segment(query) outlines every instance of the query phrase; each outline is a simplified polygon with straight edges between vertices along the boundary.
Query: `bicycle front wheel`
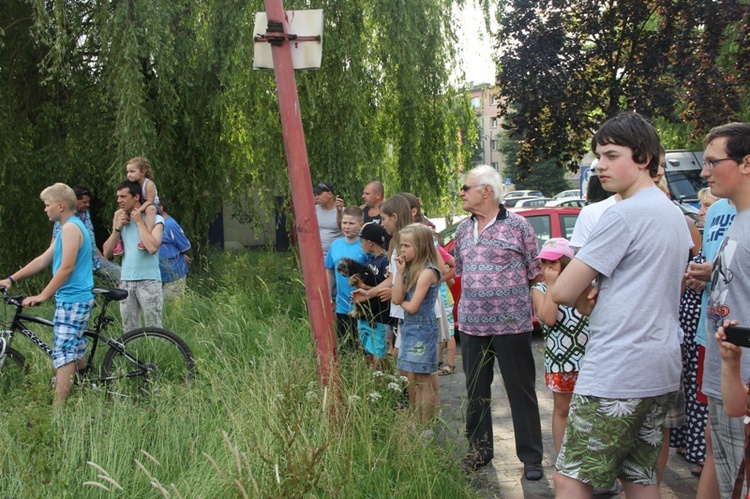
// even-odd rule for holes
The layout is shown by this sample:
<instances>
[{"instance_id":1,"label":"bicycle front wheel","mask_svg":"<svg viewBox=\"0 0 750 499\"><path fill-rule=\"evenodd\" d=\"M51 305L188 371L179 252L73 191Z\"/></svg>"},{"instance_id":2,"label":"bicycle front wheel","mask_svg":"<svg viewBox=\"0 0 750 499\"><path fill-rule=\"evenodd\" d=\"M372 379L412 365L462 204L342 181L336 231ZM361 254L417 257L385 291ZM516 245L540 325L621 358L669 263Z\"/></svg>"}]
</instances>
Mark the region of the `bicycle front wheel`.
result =
<instances>
[{"instance_id":1,"label":"bicycle front wheel","mask_svg":"<svg viewBox=\"0 0 750 499\"><path fill-rule=\"evenodd\" d=\"M195 364L191 350L181 337L167 330L149 327L134 330L127 333L119 340L125 348L111 347L103 360L103 378L109 385L109 391L120 396L134 397L151 393L168 385L186 385L195 376Z\"/></svg>"},{"instance_id":2,"label":"bicycle front wheel","mask_svg":"<svg viewBox=\"0 0 750 499\"><path fill-rule=\"evenodd\" d=\"M0 357L0 398L3 398L13 390L22 387L26 380L27 368L25 362L25 357L19 352L10 347L5 350L4 355Z\"/></svg>"}]
</instances>

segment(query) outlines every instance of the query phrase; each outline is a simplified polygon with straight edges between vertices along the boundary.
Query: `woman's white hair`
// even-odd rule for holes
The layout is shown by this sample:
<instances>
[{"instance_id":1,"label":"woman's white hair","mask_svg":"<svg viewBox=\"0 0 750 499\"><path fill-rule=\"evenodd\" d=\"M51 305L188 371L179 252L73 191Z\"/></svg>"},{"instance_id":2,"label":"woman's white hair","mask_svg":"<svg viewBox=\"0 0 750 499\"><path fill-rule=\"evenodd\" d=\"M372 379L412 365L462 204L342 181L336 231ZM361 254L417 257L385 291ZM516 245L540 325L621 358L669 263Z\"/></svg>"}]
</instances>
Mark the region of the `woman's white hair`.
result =
<instances>
[{"instance_id":1,"label":"woman's white hair","mask_svg":"<svg viewBox=\"0 0 750 499\"><path fill-rule=\"evenodd\" d=\"M478 184L490 186L493 192L495 201L498 205L503 202L504 189L501 176L495 169L487 165L480 165L469 171L468 175L475 179Z\"/></svg>"}]
</instances>

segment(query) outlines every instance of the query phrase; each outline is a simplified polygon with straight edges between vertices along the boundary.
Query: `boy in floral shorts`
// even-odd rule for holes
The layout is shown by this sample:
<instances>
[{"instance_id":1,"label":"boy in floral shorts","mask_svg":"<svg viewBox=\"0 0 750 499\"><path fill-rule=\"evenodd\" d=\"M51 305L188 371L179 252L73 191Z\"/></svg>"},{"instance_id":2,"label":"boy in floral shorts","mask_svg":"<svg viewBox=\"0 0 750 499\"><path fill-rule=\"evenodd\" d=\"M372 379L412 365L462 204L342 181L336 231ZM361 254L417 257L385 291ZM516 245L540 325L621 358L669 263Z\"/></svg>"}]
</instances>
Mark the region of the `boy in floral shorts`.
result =
<instances>
[{"instance_id":1,"label":"boy in floral shorts","mask_svg":"<svg viewBox=\"0 0 750 499\"><path fill-rule=\"evenodd\" d=\"M580 311L589 314L590 335L576 384L554 478L557 497L590 497L594 486L608 489L619 476L628 497L659 497L657 482L658 458L661 448L665 415L674 402L680 379L681 367L678 315L681 280L692 243L682 213L653 183L659 165L660 143L655 128L637 113L622 113L603 124L592 139L592 148L599 158L598 168L602 185L606 190L620 194L623 200L612 206L604 213L582 249L560 275L551 291L554 302L571 306L577 303Z\"/></svg>"},{"instance_id":2,"label":"boy in floral shorts","mask_svg":"<svg viewBox=\"0 0 750 499\"><path fill-rule=\"evenodd\" d=\"M40 272L51 265L53 277L40 294L23 299L23 306L29 307L41 304L54 294L56 302L54 317L53 364L56 370L56 405L63 403L68 397L73 377L77 371L85 367L86 338L83 333L87 327L94 299L91 291L93 284L92 246L89 233L82 220L74 215L77 207L77 199L74 190L62 183L57 183L43 190L40 195L45 205L45 211L50 221L60 223L62 229L48 249L20 270L0 281L0 287L8 289L16 282Z\"/></svg>"}]
</instances>

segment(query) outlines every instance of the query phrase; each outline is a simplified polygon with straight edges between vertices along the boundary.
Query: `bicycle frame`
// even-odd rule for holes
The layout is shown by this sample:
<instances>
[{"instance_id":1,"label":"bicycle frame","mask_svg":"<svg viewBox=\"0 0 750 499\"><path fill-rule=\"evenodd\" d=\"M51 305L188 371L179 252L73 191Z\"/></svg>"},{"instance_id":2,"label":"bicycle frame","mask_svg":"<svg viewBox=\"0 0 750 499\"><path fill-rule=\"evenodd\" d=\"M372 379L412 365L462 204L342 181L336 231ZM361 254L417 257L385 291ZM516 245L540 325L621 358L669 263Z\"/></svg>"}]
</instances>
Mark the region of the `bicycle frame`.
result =
<instances>
[{"instance_id":1,"label":"bicycle frame","mask_svg":"<svg viewBox=\"0 0 750 499\"><path fill-rule=\"evenodd\" d=\"M140 376L145 369L140 361L124 350L124 345L117 340L103 335L101 331L106 330L109 324L115 319L105 315L110 298L105 297L101 312L94 319L95 329L86 328L83 335L92 339L91 349L87 358L87 367L92 366L97 347L100 340L109 347L115 349L126 359L138 367L139 371L127 373L125 377L133 377ZM7 349L11 344L14 334L18 332L25 336L51 358L53 349L43 340L26 326L23 321L42 325L50 328L54 328L54 323L47 319L23 313L20 304L16 300L11 301L7 301L17 307L13 320L9 329L10 337L5 341ZM110 376L97 378L99 382L117 379L118 378Z\"/></svg>"}]
</instances>

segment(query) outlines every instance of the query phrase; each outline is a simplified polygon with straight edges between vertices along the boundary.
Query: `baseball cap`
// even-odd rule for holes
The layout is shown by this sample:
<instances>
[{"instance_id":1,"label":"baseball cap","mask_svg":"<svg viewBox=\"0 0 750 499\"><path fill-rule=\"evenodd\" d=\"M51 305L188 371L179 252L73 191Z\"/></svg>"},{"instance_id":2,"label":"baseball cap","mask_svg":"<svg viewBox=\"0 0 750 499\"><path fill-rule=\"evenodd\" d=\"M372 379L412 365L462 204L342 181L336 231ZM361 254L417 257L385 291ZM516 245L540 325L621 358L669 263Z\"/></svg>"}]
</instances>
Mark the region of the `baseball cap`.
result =
<instances>
[{"instance_id":1,"label":"baseball cap","mask_svg":"<svg viewBox=\"0 0 750 499\"><path fill-rule=\"evenodd\" d=\"M327 182L320 182L320 183L313 187L313 193L316 195L320 194L323 192L329 192L333 193L333 187L331 183Z\"/></svg>"},{"instance_id":2,"label":"baseball cap","mask_svg":"<svg viewBox=\"0 0 750 499\"><path fill-rule=\"evenodd\" d=\"M563 238L551 238L545 243L536 259L557 260L563 256L566 256L572 259L575 255L574 252L570 246L568 240Z\"/></svg>"},{"instance_id":3,"label":"baseball cap","mask_svg":"<svg viewBox=\"0 0 750 499\"><path fill-rule=\"evenodd\" d=\"M387 231L380 225L376 222L369 222L361 228L359 237L374 242L379 245L385 247L386 243L389 238Z\"/></svg>"}]
</instances>

